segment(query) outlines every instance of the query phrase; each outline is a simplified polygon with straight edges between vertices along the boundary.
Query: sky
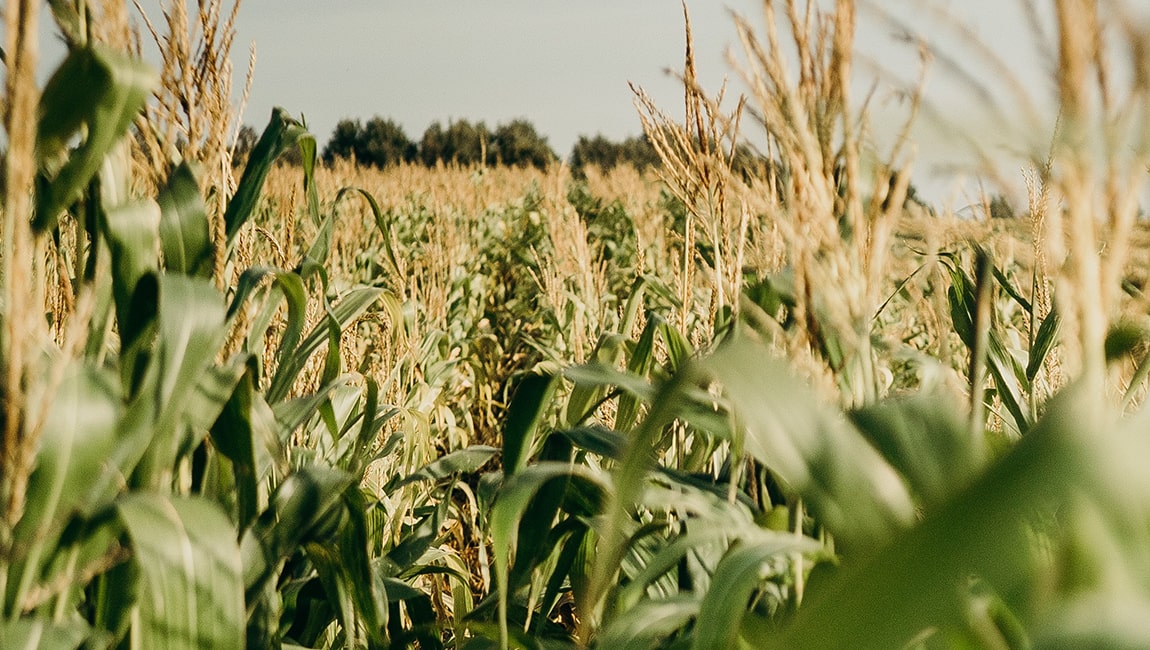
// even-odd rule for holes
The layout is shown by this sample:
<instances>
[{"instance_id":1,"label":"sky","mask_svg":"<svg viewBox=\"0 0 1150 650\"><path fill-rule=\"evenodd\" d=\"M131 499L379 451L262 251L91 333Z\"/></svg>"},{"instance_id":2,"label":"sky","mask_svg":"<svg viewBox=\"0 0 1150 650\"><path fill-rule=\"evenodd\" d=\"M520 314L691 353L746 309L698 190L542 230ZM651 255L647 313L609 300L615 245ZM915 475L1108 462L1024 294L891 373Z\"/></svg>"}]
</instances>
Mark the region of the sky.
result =
<instances>
[{"instance_id":1,"label":"sky","mask_svg":"<svg viewBox=\"0 0 1150 650\"><path fill-rule=\"evenodd\" d=\"M304 119L323 146L340 118L394 118L415 141L432 122L466 119L494 126L520 117L531 121L560 155L566 156L579 136L601 134L615 140L642 133L628 82L644 88L673 117L682 113L682 90L666 69L682 69L684 42L681 0L242 0L233 54L238 91L253 42L256 54L254 79L243 122L262 129L274 105ZM1053 121L1052 50L1041 47L1026 13L1026 5L1050 6L1046 0L873 0L859 3L855 97L874 91L870 106L876 142L889 141L907 107L901 96L912 85L919 68L918 47L900 36L908 32L927 41L934 53L928 77L926 110L917 127L916 185L939 185L934 194L946 190L936 171L971 164L973 150L987 152L1018 180L1019 156L1048 143ZM762 24L762 0L688 0L702 85L714 91L730 76L732 97L743 89L728 59L736 40L732 11ZM160 0L140 0L154 22L160 22ZM1038 29L1052 32L1050 17L1039 10ZM1138 0L1144 17L1150 17L1150 3Z\"/></svg>"},{"instance_id":2,"label":"sky","mask_svg":"<svg viewBox=\"0 0 1150 650\"><path fill-rule=\"evenodd\" d=\"M381 116L396 119L415 138L433 121L463 118L495 124L523 116L533 122L559 152L568 152L578 135L600 132L615 139L640 132L629 81L643 87L670 111L681 106L681 89L665 70L682 67L684 44L682 9L679 0L333 0L246 0L241 3L234 54L238 71L245 69L248 46L254 42L257 54L254 84L245 120L259 124L276 104L306 118L316 134L324 140L340 118ZM692 0L688 3L702 78L706 86L716 89L731 71L726 55L736 39L730 11L737 11L756 21L762 16L759 2ZM1010 31L1026 29L1015 15L1012 29L1001 18L1010 0L973 0L936 4L967 20L990 14L997 18L973 25L974 33L1015 50L1020 41ZM864 14L860 27L860 49L888 60L905 55L904 72L915 72L914 50L897 44L890 26L877 25ZM876 5L898 15L922 2L887 0Z\"/></svg>"},{"instance_id":3,"label":"sky","mask_svg":"<svg viewBox=\"0 0 1150 650\"><path fill-rule=\"evenodd\" d=\"M682 90L666 70L682 68L684 51L683 12L680 0L328 0L246 0L241 4L234 52L237 71L245 69L248 45L256 43L255 77L244 121L260 127L276 104L305 119L322 144L340 119L379 116L396 120L416 140L431 122L456 119L481 120L492 126L521 117L531 121L559 154L565 156L580 135L602 134L614 140L642 133L628 82L644 88L671 115L681 115ZM1019 0L874 0L860 11L857 45L865 63L859 65L856 96L863 96L880 76L888 81L875 92L876 134L892 134L905 107L898 95L912 84L920 65L916 47L897 37L905 29L928 39L939 52L932 67L930 93L937 114L961 115L960 132L1006 131L1003 116L987 109L986 94L1009 95L1002 90L973 91L963 79L993 79L971 56L969 44L956 25L1009 61L1019 79L1004 84L1038 96L1051 94ZM742 89L728 58L737 40L731 13L736 11L761 25L762 0L688 0L700 76L704 87L715 91L729 77L733 96ZM967 144L945 136L951 125L931 124L927 118L916 135L926 153L915 183L935 184L926 176L933 168L970 162ZM1006 148L1021 149L1029 145L1013 143Z\"/></svg>"},{"instance_id":4,"label":"sky","mask_svg":"<svg viewBox=\"0 0 1150 650\"><path fill-rule=\"evenodd\" d=\"M560 153L567 153L579 135L599 133L616 139L641 132L627 82L634 82L675 106L682 103L675 83L663 72L668 66L683 67L682 9L677 0L610 0L362 1L246 0L241 6L237 42L256 42L257 62L248 122L269 113L274 104L305 115L317 136L326 137L340 118L380 116L396 119L416 139L431 122L453 119L484 120L491 126L520 117L530 119ZM692 12L703 66L716 79L722 79L724 41L734 32L720 3L699 2Z\"/></svg>"}]
</instances>

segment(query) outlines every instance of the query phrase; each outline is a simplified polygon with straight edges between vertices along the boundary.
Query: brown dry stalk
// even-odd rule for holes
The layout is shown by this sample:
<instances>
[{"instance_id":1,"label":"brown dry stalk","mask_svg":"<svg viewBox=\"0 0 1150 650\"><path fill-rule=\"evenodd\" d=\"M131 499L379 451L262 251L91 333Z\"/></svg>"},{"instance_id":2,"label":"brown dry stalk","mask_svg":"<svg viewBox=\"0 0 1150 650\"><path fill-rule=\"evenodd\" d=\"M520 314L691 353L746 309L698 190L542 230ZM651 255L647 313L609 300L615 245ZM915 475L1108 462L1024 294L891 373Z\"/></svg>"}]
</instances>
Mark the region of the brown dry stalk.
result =
<instances>
[{"instance_id":1,"label":"brown dry stalk","mask_svg":"<svg viewBox=\"0 0 1150 650\"><path fill-rule=\"evenodd\" d=\"M725 114L721 108L725 92L725 83L714 98L707 96L698 82L689 12L683 4L686 42L684 70L679 77L684 89L684 118L681 124L659 109L641 88L632 85L644 132L663 163L659 173L671 191L686 207L686 221L680 234L682 241L681 258L678 262L678 297L681 304L677 324L683 331L692 330L689 321L695 299L694 267L704 261L695 253L698 238L711 245L714 255L709 270L710 301L703 330L711 332L718 311L728 307L737 311L739 302L730 298L737 295L741 270L738 261L745 251L747 229L742 199L729 200L729 196L742 191L742 183L732 172L738 147L738 134L745 101L742 97L731 114Z\"/></svg>"},{"instance_id":2,"label":"brown dry stalk","mask_svg":"<svg viewBox=\"0 0 1150 650\"><path fill-rule=\"evenodd\" d=\"M1105 340L1111 324L1121 314L1121 283L1129 259L1131 235L1150 157L1150 145L1145 134L1145 121L1150 98L1143 74L1150 64L1143 43L1148 35L1132 21L1122 23L1134 73L1130 87L1116 91L1103 44L1109 41L1105 23L1094 0L1059 0L1055 5L1058 24L1058 82L1060 119L1047 176L1050 188L1061 200L1062 209L1050 209L1046 215L1048 259L1057 266L1056 301L1063 314L1067 337L1066 359L1072 373L1079 374L1101 394L1120 385L1105 386L1106 370Z\"/></svg>"},{"instance_id":3,"label":"brown dry stalk","mask_svg":"<svg viewBox=\"0 0 1150 650\"><path fill-rule=\"evenodd\" d=\"M194 15L189 14L186 2L171 0L163 4L164 31L157 28L138 1L134 4L161 55L160 85L155 104L149 105L137 123L146 188L153 189L160 185L180 161L198 162L202 168L201 186L207 196L212 197L208 204L209 219L214 243L214 276L221 285L227 283L223 243L225 202L235 189L236 181L232 173L232 156L241 114L249 93L254 71L255 49L250 50L245 86L238 108L231 104L233 70L231 51L235 36L235 23L241 2L234 0L226 13L223 0L208 0L198 3Z\"/></svg>"},{"instance_id":4,"label":"brown dry stalk","mask_svg":"<svg viewBox=\"0 0 1150 650\"><path fill-rule=\"evenodd\" d=\"M38 14L40 3L32 0L16 0L7 3L5 12L7 69L4 123L8 141L4 182L5 193L1 263L4 319L0 332L1 392L3 425L0 459L3 479L0 486L5 525L13 525L23 511L24 495L32 460L31 453L35 442L29 432L36 429L27 419L26 380L42 336L36 301L36 282L30 275L36 264L36 249L30 229L31 199L36 168L35 150L38 92L35 81L38 50Z\"/></svg>"}]
</instances>

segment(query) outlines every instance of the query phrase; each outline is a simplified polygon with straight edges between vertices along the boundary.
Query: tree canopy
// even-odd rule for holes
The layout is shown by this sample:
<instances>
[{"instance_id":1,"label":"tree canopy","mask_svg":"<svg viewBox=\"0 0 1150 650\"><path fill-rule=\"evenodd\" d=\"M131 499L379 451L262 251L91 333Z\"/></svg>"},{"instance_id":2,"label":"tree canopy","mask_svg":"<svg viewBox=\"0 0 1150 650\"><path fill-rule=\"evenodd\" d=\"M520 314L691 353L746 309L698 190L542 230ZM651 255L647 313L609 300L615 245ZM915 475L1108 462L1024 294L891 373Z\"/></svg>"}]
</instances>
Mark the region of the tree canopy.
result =
<instances>
[{"instance_id":1,"label":"tree canopy","mask_svg":"<svg viewBox=\"0 0 1150 650\"><path fill-rule=\"evenodd\" d=\"M329 163L336 158L349 158L353 156L360 164L381 168L393 164L404 162L413 162L417 157L417 145L409 139L401 126L393 120L377 117L372 118L362 125L359 120L344 119L338 123L323 153L324 160Z\"/></svg>"},{"instance_id":2,"label":"tree canopy","mask_svg":"<svg viewBox=\"0 0 1150 650\"><path fill-rule=\"evenodd\" d=\"M425 165L432 166L440 162L467 165L492 162L488 150L493 136L483 121L473 124L466 120L450 121L445 129L438 121L434 122L425 130L420 145L420 158Z\"/></svg>"},{"instance_id":3,"label":"tree canopy","mask_svg":"<svg viewBox=\"0 0 1150 650\"><path fill-rule=\"evenodd\" d=\"M628 164L641 171L649 167L658 166L660 161L657 153L645 136L632 136L620 142L612 141L599 134L593 137L581 136L574 146L569 161L573 174L577 177L583 177L586 166L595 166L607 170L623 164Z\"/></svg>"},{"instance_id":4,"label":"tree canopy","mask_svg":"<svg viewBox=\"0 0 1150 650\"><path fill-rule=\"evenodd\" d=\"M532 122L524 118L515 119L491 129L482 121L474 122L464 119L432 122L417 141L410 139L397 122L376 116L364 123L357 119L347 118L339 121L322 153L325 162L330 163L336 159L354 159L361 164L376 167L416 162L429 166L440 164L456 164L466 166L479 164L545 168L560 160L545 136L540 134ZM585 167L591 165L606 169L626 164L642 170L661 164L657 154L645 136L633 136L618 142L597 134L593 137L581 136L567 159L576 177L581 177Z\"/></svg>"}]
</instances>

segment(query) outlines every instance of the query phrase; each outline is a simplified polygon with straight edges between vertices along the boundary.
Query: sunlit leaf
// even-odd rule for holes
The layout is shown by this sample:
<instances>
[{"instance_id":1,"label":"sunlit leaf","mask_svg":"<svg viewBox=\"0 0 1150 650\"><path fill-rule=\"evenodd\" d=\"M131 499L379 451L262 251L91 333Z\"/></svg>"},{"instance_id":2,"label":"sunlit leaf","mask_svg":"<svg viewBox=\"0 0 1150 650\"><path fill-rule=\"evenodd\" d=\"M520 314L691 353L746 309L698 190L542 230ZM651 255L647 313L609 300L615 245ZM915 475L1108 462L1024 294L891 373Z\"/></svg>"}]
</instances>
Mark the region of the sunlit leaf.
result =
<instances>
[{"instance_id":1,"label":"sunlit leaf","mask_svg":"<svg viewBox=\"0 0 1150 650\"><path fill-rule=\"evenodd\" d=\"M138 633L141 644L146 647L187 648L237 648L243 646L245 609L240 555L231 521L213 504L201 499L169 498L154 494L125 496L116 506L130 538L144 585L139 602L140 612Z\"/></svg>"},{"instance_id":2,"label":"sunlit leaf","mask_svg":"<svg viewBox=\"0 0 1150 650\"><path fill-rule=\"evenodd\" d=\"M212 247L206 210L196 177L190 165L186 161L177 166L160 192L157 200L161 214L159 233L166 268L170 271L188 275L207 277L211 274Z\"/></svg>"},{"instance_id":3,"label":"sunlit leaf","mask_svg":"<svg viewBox=\"0 0 1150 650\"><path fill-rule=\"evenodd\" d=\"M90 515L98 508L106 504L111 495L99 486L113 480L117 468L108 464L108 458L117 443L117 427L122 411L116 389L105 373L79 365L72 365L57 390L53 406L43 427L36 456L36 467L29 480L24 511L13 532L15 555L8 559L4 611L19 611L25 598L56 550L69 517Z\"/></svg>"},{"instance_id":4,"label":"sunlit leaf","mask_svg":"<svg viewBox=\"0 0 1150 650\"><path fill-rule=\"evenodd\" d=\"M483 445L473 445L449 453L436 460L404 478L398 485L400 486L419 481L438 481L456 474L463 474L476 472L500 451L496 448Z\"/></svg>"},{"instance_id":5,"label":"sunlit leaf","mask_svg":"<svg viewBox=\"0 0 1150 650\"><path fill-rule=\"evenodd\" d=\"M503 436L503 472L508 478L524 468L535 439L537 426L554 393L557 384L556 377L552 375L531 373L522 376L518 381L513 398L507 410L506 421Z\"/></svg>"},{"instance_id":6,"label":"sunlit leaf","mask_svg":"<svg viewBox=\"0 0 1150 650\"><path fill-rule=\"evenodd\" d=\"M47 174L38 187L34 227L42 231L54 228L60 213L79 198L83 190L99 170L105 156L127 132L129 125L143 107L159 79L148 64L97 45L72 49L49 80L41 96L36 148L41 167ZM68 143L83 132L84 136L76 150L65 152Z\"/></svg>"},{"instance_id":7,"label":"sunlit leaf","mask_svg":"<svg viewBox=\"0 0 1150 650\"><path fill-rule=\"evenodd\" d=\"M229 249L242 226L250 220L255 213L259 197L263 190L264 183L274 163L283 152L302 141L312 137L300 123L289 116L282 108L276 107L272 112L269 122L250 154L234 195L229 200L224 216L226 241Z\"/></svg>"},{"instance_id":8,"label":"sunlit leaf","mask_svg":"<svg viewBox=\"0 0 1150 650\"><path fill-rule=\"evenodd\" d=\"M912 500L900 478L882 458L849 424L827 407L774 360L763 346L741 336L723 346L703 364L719 381L736 411L737 421L746 427L745 450L772 470L809 501L811 508L844 544L866 548L881 546L894 533L906 527L915 518Z\"/></svg>"}]
</instances>

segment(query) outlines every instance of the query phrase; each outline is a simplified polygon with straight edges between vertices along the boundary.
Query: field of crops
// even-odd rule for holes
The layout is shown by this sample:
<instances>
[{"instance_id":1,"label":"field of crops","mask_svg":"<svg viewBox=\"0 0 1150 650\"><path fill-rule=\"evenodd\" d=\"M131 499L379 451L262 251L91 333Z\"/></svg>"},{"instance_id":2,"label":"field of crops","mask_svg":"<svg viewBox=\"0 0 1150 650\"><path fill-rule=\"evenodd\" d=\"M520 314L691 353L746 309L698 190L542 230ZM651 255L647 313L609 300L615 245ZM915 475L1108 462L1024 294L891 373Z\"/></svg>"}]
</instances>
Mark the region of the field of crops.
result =
<instances>
[{"instance_id":1,"label":"field of crops","mask_svg":"<svg viewBox=\"0 0 1150 650\"><path fill-rule=\"evenodd\" d=\"M1139 217L1150 174L1150 30L1103 31L1094 2L1057 0L1059 122L1028 173L1029 205L1014 219L990 219L990 204L958 219L908 199L911 143L884 149L868 141L850 86L855 3L822 14L800 2L764 3L765 22L735 22L749 96L735 108L697 87L689 48L683 75L686 115L672 116L637 89L638 117L663 164L642 174L629 167L590 170L402 165L379 169L317 162L315 138L284 110L273 113L251 152L233 161L229 16L220 2L167 4L166 23L153 25L163 60L159 71L135 55L122 2L48 2L70 53L43 88L35 83L37 1L6 3L3 230L0 234L0 648L736 648L1150 648L1150 425L1143 405L1150 373L1150 232ZM741 125L767 133L758 167L733 168ZM1128 46L1130 78L1111 74L1098 44L1104 34Z\"/></svg>"}]
</instances>

